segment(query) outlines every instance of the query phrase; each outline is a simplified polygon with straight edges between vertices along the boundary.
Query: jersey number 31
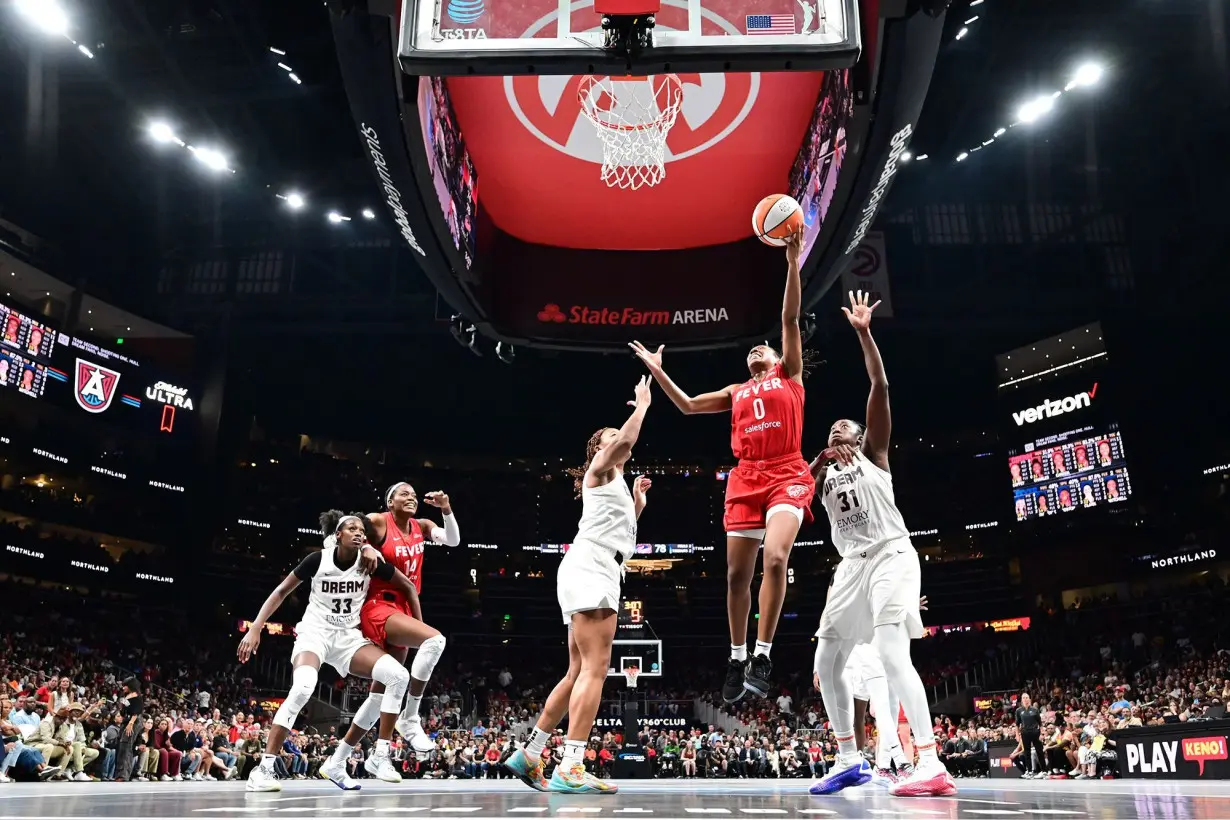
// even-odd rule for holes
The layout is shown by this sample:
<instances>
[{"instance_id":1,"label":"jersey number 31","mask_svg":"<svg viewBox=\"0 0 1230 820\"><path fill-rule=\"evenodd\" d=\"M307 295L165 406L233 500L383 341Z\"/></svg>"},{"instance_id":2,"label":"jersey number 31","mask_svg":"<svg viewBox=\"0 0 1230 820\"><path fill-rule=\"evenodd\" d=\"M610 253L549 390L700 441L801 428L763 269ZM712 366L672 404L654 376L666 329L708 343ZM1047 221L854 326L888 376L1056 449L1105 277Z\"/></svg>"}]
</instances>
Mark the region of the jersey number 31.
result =
<instances>
[{"instance_id":1,"label":"jersey number 31","mask_svg":"<svg viewBox=\"0 0 1230 820\"><path fill-rule=\"evenodd\" d=\"M853 508L859 508L859 501L855 492L851 490L848 492L844 491L836 494L841 504L840 512L844 513L849 511Z\"/></svg>"}]
</instances>

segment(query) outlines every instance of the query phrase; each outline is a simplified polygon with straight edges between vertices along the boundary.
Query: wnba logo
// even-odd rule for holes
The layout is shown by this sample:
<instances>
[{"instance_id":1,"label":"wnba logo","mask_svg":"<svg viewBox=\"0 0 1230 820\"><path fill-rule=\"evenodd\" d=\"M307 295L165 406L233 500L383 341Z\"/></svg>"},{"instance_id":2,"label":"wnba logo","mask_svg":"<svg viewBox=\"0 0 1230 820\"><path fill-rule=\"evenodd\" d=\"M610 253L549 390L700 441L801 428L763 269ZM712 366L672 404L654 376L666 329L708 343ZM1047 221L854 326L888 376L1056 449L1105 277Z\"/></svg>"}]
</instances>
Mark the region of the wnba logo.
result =
<instances>
[{"instance_id":1,"label":"wnba logo","mask_svg":"<svg viewBox=\"0 0 1230 820\"><path fill-rule=\"evenodd\" d=\"M447 12L450 18L463 25L473 23L480 19L485 12L484 0L449 0L447 7Z\"/></svg>"}]
</instances>

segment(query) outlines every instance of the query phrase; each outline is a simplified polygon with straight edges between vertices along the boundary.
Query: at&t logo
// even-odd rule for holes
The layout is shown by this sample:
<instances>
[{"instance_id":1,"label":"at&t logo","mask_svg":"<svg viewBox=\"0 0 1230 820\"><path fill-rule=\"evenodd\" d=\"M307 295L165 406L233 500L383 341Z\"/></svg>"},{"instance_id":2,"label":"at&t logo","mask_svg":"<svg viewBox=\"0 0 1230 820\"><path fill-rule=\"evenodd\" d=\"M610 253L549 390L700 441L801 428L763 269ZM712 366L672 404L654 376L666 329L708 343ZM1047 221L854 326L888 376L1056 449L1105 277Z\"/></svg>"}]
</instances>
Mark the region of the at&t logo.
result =
<instances>
[{"instance_id":1,"label":"at&t logo","mask_svg":"<svg viewBox=\"0 0 1230 820\"><path fill-rule=\"evenodd\" d=\"M484 0L449 0L447 7L447 13L450 18L464 26L475 22L481 18L485 12Z\"/></svg>"}]
</instances>

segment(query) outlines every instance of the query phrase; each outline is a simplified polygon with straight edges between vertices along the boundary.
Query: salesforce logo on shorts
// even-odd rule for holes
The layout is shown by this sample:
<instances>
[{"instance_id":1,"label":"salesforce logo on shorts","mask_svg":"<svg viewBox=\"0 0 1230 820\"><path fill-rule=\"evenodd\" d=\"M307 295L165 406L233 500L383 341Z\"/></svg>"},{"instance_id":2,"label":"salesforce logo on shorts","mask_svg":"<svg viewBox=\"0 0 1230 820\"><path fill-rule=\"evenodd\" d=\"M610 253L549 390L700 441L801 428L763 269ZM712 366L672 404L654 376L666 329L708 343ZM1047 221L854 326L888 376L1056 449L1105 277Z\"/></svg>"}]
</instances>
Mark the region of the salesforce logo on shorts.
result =
<instances>
[{"instance_id":1,"label":"salesforce logo on shorts","mask_svg":"<svg viewBox=\"0 0 1230 820\"><path fill-rule=\"evenodd\" d=\"M463 25L476 22L485 13L484 0L449 0L447 7L447 12L450 18Z\"/></svg>"}]
</instances>

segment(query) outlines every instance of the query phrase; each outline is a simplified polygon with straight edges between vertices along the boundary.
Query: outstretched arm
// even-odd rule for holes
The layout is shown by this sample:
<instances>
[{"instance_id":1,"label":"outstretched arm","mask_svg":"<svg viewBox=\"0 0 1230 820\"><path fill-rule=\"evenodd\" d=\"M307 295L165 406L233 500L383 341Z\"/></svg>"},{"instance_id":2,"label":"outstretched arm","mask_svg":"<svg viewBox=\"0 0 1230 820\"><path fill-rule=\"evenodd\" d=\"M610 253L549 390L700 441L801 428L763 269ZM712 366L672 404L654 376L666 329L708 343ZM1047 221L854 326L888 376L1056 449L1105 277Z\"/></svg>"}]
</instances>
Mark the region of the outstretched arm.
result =
<instances>
[{"instance_id":1,"label":"outstretched arm","mask_svg":"<svg viewBox=\"0 0 1230 820\"><path fill-rule=\"evenodd\" d=\"M879 350L869 330L872 312L880 303L868 305L869 294L862 291L850 294L851 307L841 309L857 333L871 384L866 413L866 429L863 442L863 451L875 464L883 469L888 470L888 450L891 433L891 417L887 377Z\"/></svg>"},{"instance_id":2,"label":"outstretched arm","mask_svg":"<svg viewBox=\"0 0 1230 820\"><path fill-rule=\"evenodd\" d=\"M630 453L638 438L644 418L651 401L648 377L642 377L635 389L635 399L628 403L634 407L634 411L619 430L615 440L597 452L592 461L590 471L597 473L604 472L625 461Z\"/></svg>"},{"instance_id":3,"label":"outstretched arm","mask_svg":"<svg viewBox=\"0 0 1230 820\"><path fill-rule=\"evenodd\" d=\"M662 361L663 346L652 352L647 349L637 340L628 344L640 360L645 363L651 374L666 395L678 409L686 415L718 413L730 410L732 405L732 393L736 386L732 385L716 391L690 396L677 386L663 370Z\"/></svg>"},{"instance_id":4,"label":"outstretched arm","mask_svg":"<svg viewBox=\"0 0 1230 820\"><path fill-rule=\"evenodd\" d=\"M799 231L786 239L786 251L788 266L782 310L782 365L784 373L790 378L801 382L803 369L802 342L799 321L801 310L801 289L800 260L803 241L803 232Z\"/></svg>"},{"instance_id":5,"label":"outstretched arm","mask_svg":"<svg viewBox=\"0 0 1230 820\"><path fill-rule=\"evenodd\" d=\"M635 516L638 521L647 504L647 493L652 485L652 481L647 477L642 475L636 477L633 482L633 493Z\"/></svg>"},{"instance_id":6,"label":"outstretched arm","mask_svg":"<svg viewBox=\"0 0 1230 820\"><path fill-rule=\"evenodd\" d=\"M426 494L424 499L427 503L440 509L442 513L444 523L442 527L437 525L429 519L419 519L418 523L423 531L425 538L433 542L451 547L458 546L461 542L459 526L452 510L450 500L447 494L441 491L434 491Z\"/></svg>"}]
</instances>

